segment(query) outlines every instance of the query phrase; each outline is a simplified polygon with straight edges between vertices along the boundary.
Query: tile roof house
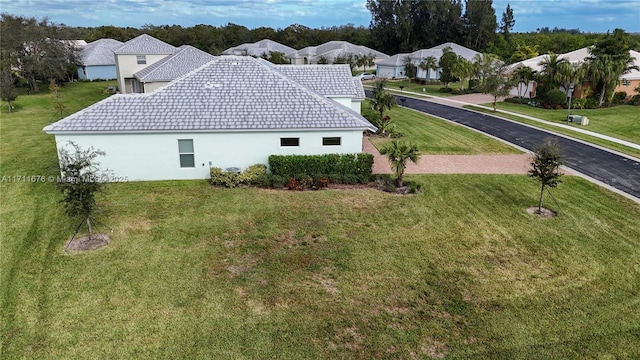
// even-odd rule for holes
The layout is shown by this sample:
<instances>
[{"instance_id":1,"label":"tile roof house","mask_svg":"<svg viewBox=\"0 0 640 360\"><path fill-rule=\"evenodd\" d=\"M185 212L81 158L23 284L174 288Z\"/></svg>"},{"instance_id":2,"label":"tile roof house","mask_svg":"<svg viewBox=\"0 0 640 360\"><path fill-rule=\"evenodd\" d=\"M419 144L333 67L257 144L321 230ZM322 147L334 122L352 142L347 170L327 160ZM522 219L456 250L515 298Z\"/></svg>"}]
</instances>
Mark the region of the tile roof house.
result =
<instances>
[{"instance_id":1,"label":"tile roof house","mask_svg":"<svg viewBox=\"0 0 640 360\"><path fill-rule=\"evenodd\" d=\"M334 65L274 65L274 68L312 90L356 111L359 115L361 112L361 105L365 98L364 90L361 81L352 77L349 65L345 64L338 64Z\"/></svg>"},{"instance_id":2,"label":"tile roof house","mask_svg":"<svg viewBox=\"0 0 640 360\"><path fill-rule=\"evenodd\" d=\"M325 58L329 63L333 63L336 57L350 55L374 55L376 61L388 58L388 55L373 49L363 46L357 45L344 41L329 41L329 42L316 46L311 46L285 54L285 58L289 59L291 64L300 65L313 64L317 64L321 58Z\"/></svg>"},{"instance_id":3,"label":"tile roof house","mask_svg":"<svg viewBox=\"0 0 640 360\"><path fill-rule=\"evenodd\" d=\"M295 49L279 43L268 39L266 39L253 43L247 43L243 44L230 48L226 50L221 54L226 55L245 55L257 57L261 57L264 55L268 56L270 52L279 52L283 54L287 54L295 51Z\"/></svg>"},{"instance_id":4,"label":"tile roof house","mask_svg":"<svg viewBox=\"0 0 640 360\"><path fill-rule=\"evenodd\" d=\"M90 80L103 79L116 79L117 75L114 50L124 44L118 40L110 39L99 39L88 44L82 47L80 51L80 63L78 67L78 79L86 79Z\"/></svg>"},{"instance_id":5,"label":"tile roof house","mask_svg":"<svg viewBox=\"0 0 640 360\"><path fill-rule=\"evenodd\" d=\"M153 64L174 53L179 49L173 46L146 34L144 34L128 41L121 46L115 49L118 86L121 93L132 93L139 92L134 74L146 67Z\"/></svg>"},{"instance_id":6,"label":"tile roof house","mask_svg":"<svg viewBox=\"0 0 640 360\"><path fill-rule=\"evenodd\" d=\"M71 140L83 148L92 146L107 153L99 159L102 167L111 170L115 176L136 180L203 179L209 177L209 167L227 168L232 167L244 168L257 163L267 164L268 155L347 153L358 153L362 151L362 134L364 130L375 131L375 127L351 108L338 104L265 63L251 57L221 56L151 93L113 96L43 128L46 133L55 135L57 147L65 147Z\"/></svg>"},{"instance_id":7,"label":"tile roof house","mask_svg":"<svg viewBox=\"0 0 640 360\"><path fill-rule=\"evenodd\" d=\"M422 49L406 54L397 54L386 60L381 61L376 63L376 74L378 77L391 78L401 78L406 77L404 72L405 60L407 56L411 59L412 63L417 66L424 60L432 55L438 62L445 48L450 48L456 55L460 56L472 62L476 56L482 54L478 52L460 45L451 42L447 42L427 49ZM416 77L421 79L436 80L440 78L440 69L431 69L425 70L418 68Z\"/></svg>"},{"instance_id":8,"label":"tile roof house","mask_svg":"<svg viewBox=\"0 0 640 360\"><path fill-rule=\"evenodd\" d=\"M187 45L183 45L174 53L152 64L133 74L134 78L138 81L134 88L141 93L147 93L167 84L171 81L180 77L214 59L214 56L191 46Z\"/></svg>"},{"instance_id":9,"label":"tile roof house","mask_svg":"<svg viewBox=\"0 0 640 360\"><path fill-rule=\"evenodd\" d=\"M624 91L630 96L634 94L635 87L640 86L640 71L634 69L629 72L620 76L620 82L613 91L616 92ZM540 72L544 69L540 63L549 58L549 54L544 54L533 58L520 61L511 64L507 67L507 71L511 73L522 67L528 67L536 72ZM558 54L558 59L564 59L574 64L585 62L590 55L589 51L589 47L585 47L563 54ZM524 93L524 97L536 97L536 81L531 81L528 85L523 83L519 84L516 88L512 89L511 96L520 96L523 94L521 90L524 86L527 90ZM635 65L640 67L640 53L631 49L629 53L631 57L635 59ZM573 97L583 97L582 86L577 86L574 90Z\"/></svg>"}]
</instances>

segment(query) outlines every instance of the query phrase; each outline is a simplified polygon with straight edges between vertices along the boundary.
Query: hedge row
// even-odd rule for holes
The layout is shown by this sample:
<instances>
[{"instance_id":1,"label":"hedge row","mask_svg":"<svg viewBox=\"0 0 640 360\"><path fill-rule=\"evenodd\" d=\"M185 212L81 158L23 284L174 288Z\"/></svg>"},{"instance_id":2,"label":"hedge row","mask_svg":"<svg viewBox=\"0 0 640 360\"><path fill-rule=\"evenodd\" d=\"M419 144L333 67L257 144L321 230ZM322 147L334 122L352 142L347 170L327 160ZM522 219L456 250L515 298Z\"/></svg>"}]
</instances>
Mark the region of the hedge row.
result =
<instances>
[{"instance_id":1,"label":"hedge row","mask_svg":"<svg viewBox=\"0 0 640 360\"><path fill-rule=\"evenodd\" d=\"M290 178L302 175L315 176L318 174L332 174L344 176L356 176L362 178L368 178L372 175L373 159L373 155L365 153L347 154L342 155L338 154L312 155L272 155L268 157L269 169L272 174L286 178Z\"/></svg>"}]
</instances>

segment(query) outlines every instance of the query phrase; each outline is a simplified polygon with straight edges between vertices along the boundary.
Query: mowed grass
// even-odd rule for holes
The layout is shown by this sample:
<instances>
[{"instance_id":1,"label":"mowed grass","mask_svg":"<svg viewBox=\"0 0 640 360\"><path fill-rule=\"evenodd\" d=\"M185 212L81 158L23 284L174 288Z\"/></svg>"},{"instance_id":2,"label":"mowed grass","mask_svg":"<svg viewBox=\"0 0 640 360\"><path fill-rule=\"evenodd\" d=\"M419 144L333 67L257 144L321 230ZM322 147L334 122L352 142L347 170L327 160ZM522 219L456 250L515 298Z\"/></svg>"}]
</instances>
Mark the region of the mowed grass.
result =
<instances>
[{"instance_id":1,"label":"mowed grass","mask_svg":"<svg viewBox=\"0 0 640 360\"><path fill-rule=\"evenodd\" d=\"M460 155L483 154L516 154L522 152L507 144L460 125L431 116L401 106L397 106L384 113L389 116L396 125L396 130L404 135L398 140L416 144L421 154L451 154ZM371 117L379 117L379 113L371 109L371 101L366 99L362 106L362 114ZM370 137L372 142L379 150L393 139L376 137Z\"/></svg>"},{"instance_id":2,"label":"mowed grass","mask_svg":"<svg viewBox=\"0 0 640 360\"><path fill-rule=\"evenodd\" d=\"M526 213L525 208L536 203L537 185L523 175L427 175L408 177L422 184L424 191L416 196L396 196L369 189L296 192L253 189L214 189L202 181L173 181L110 184L99 200L98 220L113 228L111 245L90 253L66 255L62 250L78 222L64 217L57 193L52 183L2 183L1 235L2 279L0 302L2 358L181 358L222 359L419 358L530 359L639 358L640 333L640 205L573 176L552 191L562 208L560 217L540 220ZM39 131L49 120L1 115L2 132L19 128L1 141L2 176L32 173L55 174L54 138ZM546 204L557 209L551 198Z\"/></svg>"},{"instance_id":3,"label":"mowed grass","mask_svg":"<svg viewBox=\"0 0 640 360\"><path fill-rule=\"evenodd\" d=\"M527 124L582 140L638 158L640 158L640 150L614 142L585 134L532 120L515 115L497 112L496 114L491 109L486 109L471 105L466 105L465 108L489 114ZM638 110L631 106L626 105L618 107L620 111L619 116L615 116L617 122L621 124L627 123L630 128L636 127L640 127L640 120L634 110ZM608 135L624 139L623 137L610 133L608 134L600 131L596 131L590 127L592 123L591 117L587 116L590 121L589 125L585 126L574 124L572 126L595 132L599 132ZM550 115L543 113L538 115L521 113L523 114L538 117L544 120L551 120L541 117ZM504 108L504 110L518 112L519 109ZM566 124L566 120L556 120L555 122ZM515 105L510 103L498 103L498 108L502 108L500 104ZM553 112L553 110L538 109L544 112ZM518 106L528 107L530 106L514 104ZM617 108L611 109L600 109L603 110L612 110ZM633 133L634 129L629 131Z\"/></svg>"},{"instance_id":4,"label":"mowed grass","mask_svg":"<svg viewBox=\"0 0 640 360\"><path fill-rule=\"evenodd\" d=\"M427 95L442 97L449 97L455 94L442 92L439 90L445 86L442 84L437 84L433 85L429 84L422 85L418 83L412 82L408 80L390 80L386 82L388 88L398 92L403 91L415 92L420 94ZM460 83L450 83L449 87L453 89L460 88ZM404 87L400 90L400 86Z\"/></svg>"}]
</instances>

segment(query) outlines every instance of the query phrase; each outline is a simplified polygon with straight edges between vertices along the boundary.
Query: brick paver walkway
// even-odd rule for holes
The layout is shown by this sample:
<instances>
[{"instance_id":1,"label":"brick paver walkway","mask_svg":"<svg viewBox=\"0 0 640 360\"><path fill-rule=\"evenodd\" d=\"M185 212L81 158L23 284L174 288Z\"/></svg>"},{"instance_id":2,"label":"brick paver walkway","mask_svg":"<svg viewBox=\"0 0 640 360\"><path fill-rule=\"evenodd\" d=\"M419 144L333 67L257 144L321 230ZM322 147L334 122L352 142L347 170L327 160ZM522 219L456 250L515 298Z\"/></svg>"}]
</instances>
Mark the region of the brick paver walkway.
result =
<instances>
[{"instance_id":1,"label":"brick paver walkway","mask_svg":"<svg viewBox=\"0 0 640 360\"><path fill-rule=\"evenodd\" d=\"M529 169L530 155L526 154L514 155L421 155L417 165L409 161L405 173L410 174L430 173L447 174L463 173L474 174L526 174ZM392 173L391 167L387 158L380 154L366 136L363 140L363 151L374 155L374 159L373 174L383 174Z\"/></svg>"}]
</instances>

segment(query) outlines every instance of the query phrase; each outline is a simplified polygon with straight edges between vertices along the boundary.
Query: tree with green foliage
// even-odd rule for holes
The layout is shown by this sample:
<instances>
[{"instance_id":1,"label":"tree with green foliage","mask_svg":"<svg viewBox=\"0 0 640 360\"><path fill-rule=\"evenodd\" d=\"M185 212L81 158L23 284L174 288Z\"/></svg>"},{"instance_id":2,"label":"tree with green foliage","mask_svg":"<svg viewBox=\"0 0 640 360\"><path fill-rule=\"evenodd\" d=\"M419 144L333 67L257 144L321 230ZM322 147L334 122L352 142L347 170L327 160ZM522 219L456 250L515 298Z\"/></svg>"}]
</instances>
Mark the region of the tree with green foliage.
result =
<instances>
[{"instance_id":1,"label":"tree with green foliage","mask_svg":"<svg viewBox=\"0 0 640 360\"><path fill-rule=\"evenodd\" d=\"M12 112L13 107L12 102L16 100L18 96L13 77L11 72L8 68L0 70L0 97L3 101L7 102L8 108L8 112Z\"/></svg>"},{"instance_id":2,"label":"tree with green foliage","mask_svg":"<svg viewBox=\"0 0 640 360\"><path fill-rule=\"evenodd\" d=\"M63 97L62 93L61 88L54 79L50 79L49 89L50 95L55 111L55 117L60 120L64 115L64 111L66 108L66 103Z\"/></svg>"},{"instance_id":3,"label":"tree with green foliage","mask_svg":"<svg viewBox=\"0 0 640 360\"><path fill-rule=\"evenodd\" d=\"M587 69L588 75L596 89L600 91L599 102L599 106L603 105L605 98L610 102L613 96L613 91L618 83L620 76L629 72L634 69L640 70L635 64L635 59L629 54L629 36L623 29L615 29L613 34L607 33L606 37L601 40L593 47L589 49L590 55L587 60L589 64Z\"/></svg>"},{"instance_id":4,"label":"tree with green foliage","mask_svg":"<svg viewBox=\"0 0 640 360\"><path fill-rule=\"evenodd\" d=\"M378 133L384 136L390 135L392 129L390 129L391 124L389 119L386 119L384 115L385 110L388 110L397 105L395 98L386 88L386 80L382 78L378 78L374 83L373 96L371 102L373 109L377 111L380 116L378 121L374 124L378 129Z\"/></svg>"},{"instance_id":5,"label":"tree with green foliage","mask_svg":"<svg viewBox=\"0 0 640 360\"><path fill-rule=\"evenodd\" d=\"M540 54L537 50L537 45L529 46L531 45L527 45L518 44L514 53L510 56L509 61L512 63L525 60L536 57Z\"/></svg>"},{"instance_id":6,"label":"tree with green foliage","mask_svg":"<svg viewBox=\"0 0 640 360\"><path fill-rule=\"evenodd\" d=\"M324 65L329 64L329 62L327 58L323 55L321 55L318 60L317 63L318 64Z\"/></svg>"},{"instance_id":7,"label":"tree with green foliage","mask_svg":"<svg viewBox=\"0 0 640 360\"><path fill-rule=\"evenodd\" d=\"M510 33L513 28L515 24L515 20L514 18L513 11L510 6L510 4L507 4L506 10L502 13L502 17L499 28L506 41L509 42L510 38Z\"/></svg>"},{"instance_id":8,"label":"tree with green foliage","mask_svg":"<svg viewBox=\"0 0 640 360\"><path fill-rule=\"evenodd\" d=\"M424 70L426 74L425 77L426 79L430 79L430 72L431 70L436 71L438 68L438 59L434 56L431 55L422 60L418 66L420 69Z\"/></svg>"},{"instance_id":9,"label":"tree with green foliage","mask_svg":"<svg viewBox=\"0 0 640 360\"><path fill-rule=\"evenodd\" d=\"M484 83L480 87L481 91L486 94L491 94L493 97L493 111L496 112L497 100L500 97L508 96L511 90L514 86L514 82L511 77L508 76L505 65L500 62L495 62L492 67L490 72L487 76Z\"/></svg>"},{"instance_id":10,"label":"tree with green foliage","mask_svg":"<svg viewBox=\"0 0 640 360\"><path fill-rule=\"evenodd\" d=\"M537 214L542 213L543 195L546 187L556 187L561 182L560 178L563 174L559 172L559 169L562 164L562 150L557 140L547 139L535 149L531 163L532 168L529 170L528 175L540 182L541 188Z\"/></svg>"},{"instance_id":11,"label":"tree with green foliage","mask_svg":"<svg viewBox=\"0 0 640 360\"><path fill-rule=\"evenodd\" d=\"M105 156L104 152L93 148L83 149L78 145L72 142L68 142L69 147L61 147L58 151L58 155L61 174L61 178L57 185L62 194L66 213L71 217L82 217L82 221L86 223L89 233L89 239L93 235L91 217L94 211L96 203L95 196L104 186L105 175L99 170L99 163L95 160L100 156Z\"/></svg>"},{"instance_id":12,"label":"tree with green foliage","mask_svg":"<svg viewBox=\"0 0 640 360\"><path fill-rule=\"evenodd\" d=\"M482 51L495 37L497 26L495 11L492 6L494 0L465 0L465 7L464 21L465 27L465 40L466 46L477 51Z\"/></svg>"},{"instance_id":13,"label":"tree with green foliage","mask_svg":"<svg viewBox=\"0 0 640 360\"><path fill-rule=\"evenodd\" d=\"M418 147L413 144L407 144L393 139L390 146L385 147L380 150L380 154L387 156L391 164L391 166L396 176L396 187L403 187L403 177L408 160L416 164L419 159L419 154Z\"/></svg>"},{"instance_id":14,"label":"tree with green foliage","mask_svg":"<svg viewBox=\"0 0 640 360\"><path fill-rule=\"evenodd\" d=\"M269 51L269 54L266 60L274 64L289 64L289 62L284 56L285 54L281 52L275 51Z\"/></svg>"},{"instance_id":15,"label":"tree with green foliage","mask_svg":"<svg viewBox=\"0 0 640 360\"><path fill-rule=\"evenodd\" d=\"M476 78L480 80L480 85L484 84L486 78L492 71L493 66L495 62L499 61L496 55L488 53L482 53L474 56L472 63L473 73Z\"/></svg>"},{"instance_id":16,"label":"tree with green foliage","mask_svg":"<svg viewBox=\"0 0 640 360\"><path fill-rule=\"evenodd\" d=\"M558 56L557 54L551 53L545 57L538 63L542 68L538 74L536 91L537 97L544 98L548 92L558 87L560 83L559 80L559 69L567 60Z\"/></svg>"},{"instance_id":17,"label":"tree with green foliage","mask_svg":"<svg viewBox=\"0 0 640 360\"><path fill-rule=\"evenodd\" d=\"M416 78L417 72L417 68L410 57L406 56L403 61L404 61L404 72L407 77L412 80Z\"/></svg>"},{"instance_id":18,"label":"tree with green foliage","mask_svg":"<svg viewBox=\"0 0 640 360\"><path fill-rule=\"evenodd\" d=\"M474 68L472 63L462 56L458 56L458 58L451 69L451 74L456 78L460 79L461 90L464 90L464 85L465 81L471 77L474 73Z\"/></svg>"},{"instance_id":19,"label":"tree with green foliage","mask_svg":"<svg viewBox=\"0 0 640 360\"><path fill-rule=\"evenodd\" d=\"M454 51L449 47L445 47L441 56L438 62L441 70L440 75L440 81L444 83L448 89L449 83L454 82L459 80L452 72L453 69L458 60L458 57Z\"/></svg>"},{"instance_id":20,"label":"tree with green foliage","mask_svg":"<svg viewBox=\"0 0 640 360\"><path fill-rule=\"evenodd\" d=\"M527 66L523 66L514 71L512 75L512 79L518 88L518 96L521 98L526 94L529 88L529 84L536 79L536 72L532 69ZM523 89L522 84L525 84L524 88Z\"/></svg>"}]
</instances>

